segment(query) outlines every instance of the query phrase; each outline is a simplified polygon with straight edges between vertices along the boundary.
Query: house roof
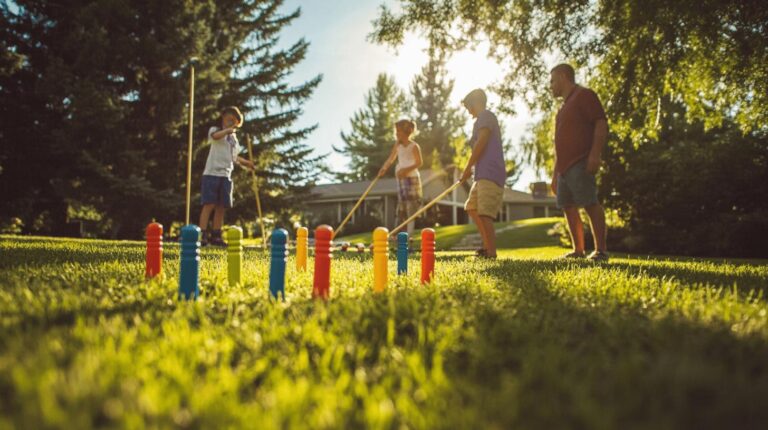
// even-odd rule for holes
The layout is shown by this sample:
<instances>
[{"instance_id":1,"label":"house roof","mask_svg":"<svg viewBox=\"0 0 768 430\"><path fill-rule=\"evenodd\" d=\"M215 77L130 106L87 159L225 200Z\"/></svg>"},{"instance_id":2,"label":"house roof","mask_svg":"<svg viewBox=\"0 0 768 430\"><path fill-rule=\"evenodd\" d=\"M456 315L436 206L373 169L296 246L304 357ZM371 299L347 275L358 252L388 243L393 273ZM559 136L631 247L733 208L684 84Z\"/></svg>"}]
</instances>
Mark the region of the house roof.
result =
<instances>
[{"instance_id":1,"label":"house roof","mask_svg":"<svg viewBox=\"0 0 768 430\"><path fill-rule=\"evenodd\" d=\"M310 200L314 201L356 199L364 193L371 181L359 181L355 182L325 184L317 185L310 190ZM554 197L540 198L534 198L532 194L526 192L505 188L503 198L504 203L521 203L544 202L554 202ZM389 177L379 179L374 186L368 196L397 195L397 179ZM435 180L446 176L447 172L443 170L423 169L420 173L422 180L422 184L425 185Z\"/></svg>"}]
</instances>

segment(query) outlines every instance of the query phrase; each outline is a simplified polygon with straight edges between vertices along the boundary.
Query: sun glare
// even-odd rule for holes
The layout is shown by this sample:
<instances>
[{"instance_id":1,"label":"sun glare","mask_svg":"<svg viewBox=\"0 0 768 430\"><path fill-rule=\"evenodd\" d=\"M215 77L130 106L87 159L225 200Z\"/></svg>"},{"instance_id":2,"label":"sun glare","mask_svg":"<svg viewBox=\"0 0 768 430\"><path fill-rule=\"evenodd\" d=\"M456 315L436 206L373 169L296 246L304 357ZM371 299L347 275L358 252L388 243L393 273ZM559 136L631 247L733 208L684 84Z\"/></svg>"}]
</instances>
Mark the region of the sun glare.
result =
<instances>
[{"instance_id":1,"label":"sun glare","mask_svg":"<svg viewBox=\"0 0 768 430\"><path fill-rule=\"evenodd\" d=\"M482 43L478 46L453 53L449 58L446 65L449 77L455 80L452 101L458 104L465 94L476 88L486 88L503 77L503 68L487 56L488 48L487 43ZM418 74L423 66L427 63L428 57L427 52L428 42L422 38L412 34L407 36L402 46L398 49L396 58L388 64L387 73L393 75L400 86L404 88L408 88L414 76ZM490 103L496 102L494 94L489 94Z\"/></svg>"}]
</instances>

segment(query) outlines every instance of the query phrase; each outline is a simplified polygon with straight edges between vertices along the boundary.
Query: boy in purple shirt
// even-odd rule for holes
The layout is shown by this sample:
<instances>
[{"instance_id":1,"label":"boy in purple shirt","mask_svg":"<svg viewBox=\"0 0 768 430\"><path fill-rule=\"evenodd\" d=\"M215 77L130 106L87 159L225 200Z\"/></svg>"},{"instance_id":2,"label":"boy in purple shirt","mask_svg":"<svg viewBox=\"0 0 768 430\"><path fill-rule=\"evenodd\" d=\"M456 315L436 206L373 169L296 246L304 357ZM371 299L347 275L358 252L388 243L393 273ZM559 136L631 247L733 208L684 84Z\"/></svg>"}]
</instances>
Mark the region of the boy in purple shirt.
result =
<instances>
[{"instance_id":1,"label":"boy in purple shirt","mask_svg":"<svg viewBox=\"0 0 768 430\"><path fill-rule=\"evenodd\" d=\"M462 183L466 181L472 176L472 170L474 166L474 181L468 198L465 204L465 209L478 227L483 243L484 248L477 251L478 256L492 259L496 259L496 240L493 222L502 207L503 189L506 178L506 168L499 125L496 116L486 108L487 100L485 92L480 89L475 89L468 94L462 102L469 113L476 119L473 128L473 133L470 143L473 151L461 178Z\"/></svg>"}]
</instances>

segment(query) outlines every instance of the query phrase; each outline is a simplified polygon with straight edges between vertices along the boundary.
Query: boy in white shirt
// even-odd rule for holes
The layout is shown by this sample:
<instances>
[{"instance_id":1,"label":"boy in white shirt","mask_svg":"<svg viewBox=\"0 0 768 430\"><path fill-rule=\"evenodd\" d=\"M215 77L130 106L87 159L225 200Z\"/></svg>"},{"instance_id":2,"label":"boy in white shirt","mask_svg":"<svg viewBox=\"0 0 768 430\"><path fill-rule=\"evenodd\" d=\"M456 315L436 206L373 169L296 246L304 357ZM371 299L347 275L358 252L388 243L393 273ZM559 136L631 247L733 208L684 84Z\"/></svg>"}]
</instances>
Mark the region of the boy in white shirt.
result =
<instances>
[{"instance_id":1,"label":"boy in white shirt","mask_svg":"<svg viewBox=\"0 0 768 430\"><path fill-rule=\"evenodd\" d=\"M231 174L235 163L253 170L254 166L250 161L243 158L238 155L241 149L235 134L237 129L243 124L243 115L237 107L232 106L222 109L219 127L215 126L209 129L208 136L210 148L201 183L201 199L202 207L199 226L203 232L202 244L209 244L219 246L225 245L222 239L221 232L226 209L231 208L233 203ZM214 212L213 223L213 228L209 234L208 225L211 212Z\"/></svg>"}]
</instances>

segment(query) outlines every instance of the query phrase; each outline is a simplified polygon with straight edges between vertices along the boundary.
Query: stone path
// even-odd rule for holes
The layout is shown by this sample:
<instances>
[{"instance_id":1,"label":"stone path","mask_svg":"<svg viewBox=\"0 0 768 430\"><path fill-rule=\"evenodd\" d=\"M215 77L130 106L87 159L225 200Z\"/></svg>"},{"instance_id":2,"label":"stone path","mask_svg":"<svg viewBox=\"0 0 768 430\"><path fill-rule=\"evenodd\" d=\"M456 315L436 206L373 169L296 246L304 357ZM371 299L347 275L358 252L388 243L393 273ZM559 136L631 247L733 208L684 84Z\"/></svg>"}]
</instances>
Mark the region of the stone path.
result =
<instances>
[{"instance_id":1,"label":"stone path","mask_svg":"<svg viewBox=\"0 0 768 430\"><path fill-rule=\"evenodd\" d=\"M466 234L456 245L455 245L450 249L455 250L474 250L482 248L482 241L481 237L479 233ZM500 233L518 228L518 225L511 224L496 230L497 238Z\"/></svg>"}]
</instances>

